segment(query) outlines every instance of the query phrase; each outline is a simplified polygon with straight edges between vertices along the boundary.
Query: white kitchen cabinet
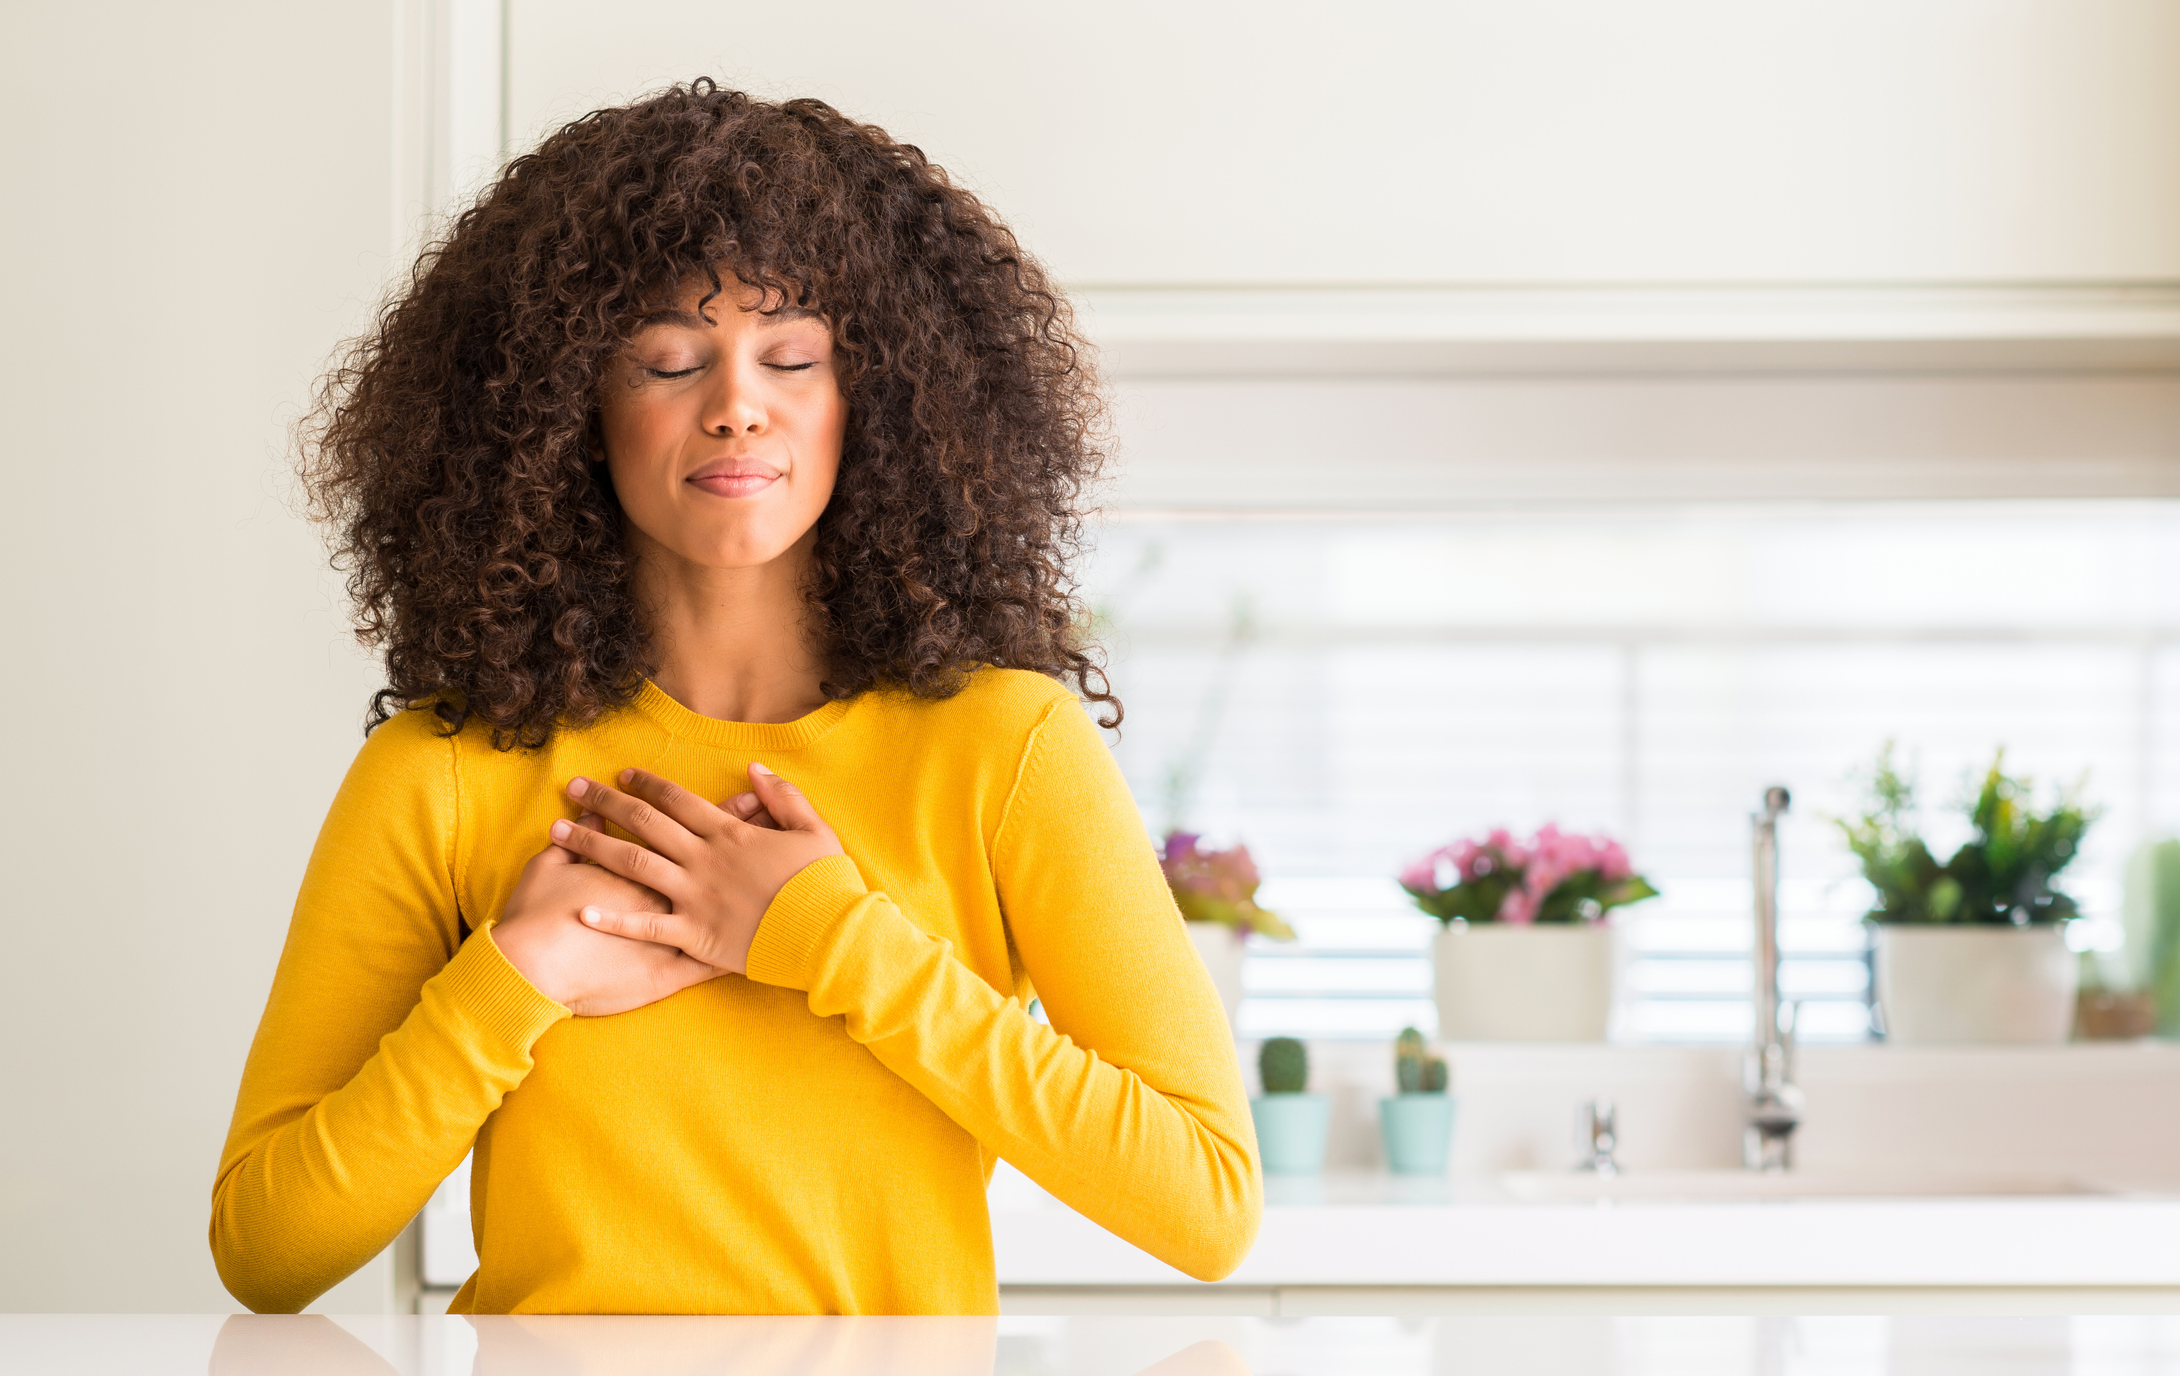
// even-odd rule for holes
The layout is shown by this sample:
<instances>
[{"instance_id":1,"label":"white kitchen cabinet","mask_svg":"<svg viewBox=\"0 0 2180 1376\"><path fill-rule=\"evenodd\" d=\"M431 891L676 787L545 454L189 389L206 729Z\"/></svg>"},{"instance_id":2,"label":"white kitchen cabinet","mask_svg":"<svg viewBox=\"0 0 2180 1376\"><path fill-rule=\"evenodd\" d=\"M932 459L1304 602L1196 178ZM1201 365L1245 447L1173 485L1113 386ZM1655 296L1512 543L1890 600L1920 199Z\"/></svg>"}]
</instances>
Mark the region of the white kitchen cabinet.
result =
<instances>
[{"instance_id":1,"label":"white kitchen cabinet","mask_svg":"<svg viewBox=\"0 0 2180 1376\"><path fill-rule=\"evenodd\" d=\"M1121 0L1100 5L902 4L849 0L820 9L634 0L608 11L572 0L511 0L506 109L515 148L586 110L703 73L768 96L816 95L917 145L984 195L1071 284L1219 287L1582 283L2089 283L2180 279L2180 7L2158 0L1859 0L1752 4L1742 0L1456 0L1431 6L1375 0L1335 7L1284 0L1249 6Z\"/></svg>"}]
</instances>

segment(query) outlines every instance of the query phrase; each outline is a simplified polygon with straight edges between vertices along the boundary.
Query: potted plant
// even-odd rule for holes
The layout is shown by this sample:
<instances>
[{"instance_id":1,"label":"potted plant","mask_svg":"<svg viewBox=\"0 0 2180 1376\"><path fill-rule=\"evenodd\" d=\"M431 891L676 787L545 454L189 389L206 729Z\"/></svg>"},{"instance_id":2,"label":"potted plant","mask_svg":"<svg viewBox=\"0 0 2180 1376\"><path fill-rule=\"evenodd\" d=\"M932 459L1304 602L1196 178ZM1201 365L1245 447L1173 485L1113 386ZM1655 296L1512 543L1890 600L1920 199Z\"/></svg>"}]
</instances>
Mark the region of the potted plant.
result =
<instances>
[{"instance_id":1,"label":"potted plant","mask_svg":"<svg viewBox=\"0 0 2180 1376\"><path fill-rule=\"evenodd\" d=\"M2069 791L2043 813L2033 809L2031 781L2005 774L2000 750L1965 808L1972 835L1941 865L1916 831L1913 786L1894 769L1890 742L1875 763L1865 812L1837 822L1877 897L1867 919L1874 927L1877 993L1887 1040L1910 1043L2046 1043L2066 1040L2074 1020L2079 968L2065 941L2064 924L2079 912L2074 901L2054 887L2055 877L2074 859L2094 815Z\"/></svg>"},{"instance_id":2,"label":"potted plant","mask_svg":"<svg viewBox=\"0 0 2180 1376\"><path fill-rule=\"evenodd\" d=\"M1419 908L1443 923L1433 939L1434 983L1442 1040L1601 1041L1608 1029L1622 954L1618 932L1608 915L1620 906L1654 896L1657 891L1632 870L1623 846L1607 838L1565 834L1549 824L1524 843L1501 828L1478 840L1456 840L1403 869L1399 882Z\"/></svg>"},{"instance_id":3,"label":"potted plant","mask_svg":"<svg viewBox=\"0 0 2180 1376\"><path fill-rule=\"evenodd\" d=\"M1197 834L1174 830L1166 835L1160 846L1161 865L1188 932L1215 984L1231 1027L1242 996L1242 965L1245 936L1253 931L1276 940L1292 941L1296 934L1282 919L1253 901L1261 878L1245 845L1217 851L1203 847Z\"/></svg>"},{"instance_id":4,"label":"potted plant","mask_svg":"<svg viewBox=\"0 0 2180 1376\"><path fill-rule=\"evenodd\" d=\"M1268 1039L1260 1049L1258 1061L1263 1094L1250 1102L1264 1172L1276 1174L1312 1174L1322 1169L1330 1120L1330 1098L1324 1094L1307 1092L1308 1062L1305 1044L1289 1036Z\"/></svg>"},{"instance_id":5,"label":"potted plant","mask_svg":"<svg viewBox=\"0 0 2180 1376\"><path fill-rule=\"evenodd\" d=\"M1399 1174L1443 1175L1446 1169L1454 1114L1453 1100L1448 1090L1448 1066L1442 1058L1429 1054L1420 1031L1410 1026L1400 1033L1395 1046L1396 1095L1380 1100L1381 1133L1390 1170Z\"/></svg>"},{"instance_id":6,"label":"potted plant","mask_svg":"<svg viewBox=\"0 0 2180 1376\"><path fill-rule=\"evenodd\" d=\"M2163 838L2142 842L2131 857L2125 873L2122 905L2125 934L2126 983L2149 996L2156 1011L2156 1034L2166 1037L2180 1036L2180 839Z\"/></svg>"}]
</instances>

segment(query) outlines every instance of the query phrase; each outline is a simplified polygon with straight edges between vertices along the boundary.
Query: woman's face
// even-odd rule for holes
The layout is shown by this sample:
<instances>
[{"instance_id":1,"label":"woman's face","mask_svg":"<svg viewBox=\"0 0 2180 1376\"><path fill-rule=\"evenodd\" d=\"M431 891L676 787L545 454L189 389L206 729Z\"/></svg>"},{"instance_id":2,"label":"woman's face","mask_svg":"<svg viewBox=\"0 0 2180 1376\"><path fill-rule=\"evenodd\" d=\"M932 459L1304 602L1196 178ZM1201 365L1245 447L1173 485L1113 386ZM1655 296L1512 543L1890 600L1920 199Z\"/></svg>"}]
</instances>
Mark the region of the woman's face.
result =
<instances>
[{"instance_id":1,"label":"woman's face","mask_svg":"<svg viewBox=\"0 0 2180 1376\"><path fill-rule=\"evenodd\" d=\"M670 310L650 317L606 371L600 409L605 459L639 558L668 557L719 570L768 564L809 537L834 488L848 410L835 376L830 328L822 316L791 306L763 315L764 296L730 276L719 294L698 309L709 283L699 283Z\"/></svg>"}]
</instances>

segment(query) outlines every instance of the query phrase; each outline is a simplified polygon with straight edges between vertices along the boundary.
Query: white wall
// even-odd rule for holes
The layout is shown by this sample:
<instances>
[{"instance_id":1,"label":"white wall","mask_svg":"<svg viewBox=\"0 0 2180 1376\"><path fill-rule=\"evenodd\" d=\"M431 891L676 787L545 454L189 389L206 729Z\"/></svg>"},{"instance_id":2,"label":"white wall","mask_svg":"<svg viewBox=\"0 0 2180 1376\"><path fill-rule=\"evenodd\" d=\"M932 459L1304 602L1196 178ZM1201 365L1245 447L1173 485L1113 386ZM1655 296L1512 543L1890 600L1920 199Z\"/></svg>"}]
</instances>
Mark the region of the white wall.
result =
<instances>
[{"instance_id":1,"label":"white wall","mask_svg":"<svg viewBox=\"0 0 2180 1376\"><path fill-rule=\"evenodd\" d=\"M7 893L0 910L0 1309L225 1310L204 1238L215 1159L305 859L378 677L354 648L315 534L285 505L286 429L335 341L357 329L429 187L469 175L480 89L419 80L418 16L473 57L485 0L356 0L341 4L15 6L0 57L9 214L0 225L8 325L0 374L7 509ZM1285 283L2180 279L2180 8L2165 0L1690 0L1350 5L850 3L809 11L664 0L617 6L512 0L509 103L518 146L552 121L672 78L711 72L771 94L814 92L918 142L981 189L1063 275L1081 284ZM1413 393L1413 416L1383 448L1498 415L1509 446L1608 466L1651 450L1566 437L1538 418L1594 394ZM2162 488L2171 394L2159 384L2112 398L2073 391L2053 414L2083 419L2084 459ZM1149 446L1192 453L1238 410L1269 424L1300 400L1335 424L1345 403L1330 392L1171 396L1147 386L1128 401ZM427 87L455 117L422 163L406 121ZM324 1305L377 1308L388 1292L383 1260ZM1161 501L1198 502L1222 479L1176 461ZM1975 397L1928 394L1905 409L1943 434ZM2066 461L2031 425L2003 453ZM1767 406L1728 411L1760 429ZM1947 440L1936 458L1975 462Z\"/></svg>"},{"instance_id":2,"label":"white wall","mask_svg":"<svg viewBox=\"0 0 2180 1376\"><path fill-rule=\"evenodd\" d=\"M5 584L6 893L0 904L0 1310L233 1310L206 1247L210 1190L245 1051L264 1001L303 865L334 788L356 749L373 672L348 642L315 534L284 505L286 428L334 341L356 328L394 247L395 7L389 4L300 5L15 5L0 56L8 213L0 225L6 299L0 386L8 537L0 545ZM388 1276L382 1263L325 1300L330 1308L383 1306Z\"/></svg>"},{"instance_id":3,"label":"white wall","mask_svg":"<svg viewBox=\"0 0 2180 1376\"><path fill-rule=\"evenodd\" d=\"M1796 1164L1816 1172L2063 1178L2108 1184L2173 1181L2176 1169L2168 1144L2180 1127L2180 1048L2166 1043L2104 1043L2038 1047L1804 1046L1795 1078L1808 1099L1796 1142ZM1447 1047L1459 1118L1449 1167L1456 1176L1515 1170L1569 1170L1580 1160L1582 1108L1591 1098L1610 1098L1619 1109L1619 1165L1636 1170L1732 1169L1740 1165L1747 1104L1740 1047L1456 1043ZM1383 1162L1376 1101L1394 1089L1385 1043L1311 1042L1312 1085L1334 1098L1328 1168L1369 1171ZM1243 1043L1245 1071L1253 1085L1256 1042Z\"/></svg>"},{"instance_id":4,"label":"white wall","mask_svg":"<svg viewBox=\"0 0 2180 1376\"><path fill-rule=\"evenodd\" d=\"M2154 0L1455 0L1446 3L1157 0L1051 5L965 0L938 6L845 0L826 6L821 27L798 6L719 5L709 0L512 0L510 109L517 144L593 107L703 73L766 95L817 95L918 145L989 197L1035 250L1075 284L1227 284L2174 279L2180 268L2180 5Z\"/></svg>"},{"instance_id":5,"label":"white wall","mask_svg":"<svg viewBox=\"0 0 2180 1376\"><path fill-rule=\"evenodd\" d=\"M1185 510L1457 510L1483 504L1943 498L2180 497L2180 374L2140 374L1405 377L1125 378L1117 390L1116 425L1124 443L1110 500L1114 507Z\"/></svg>"}]
</instances>

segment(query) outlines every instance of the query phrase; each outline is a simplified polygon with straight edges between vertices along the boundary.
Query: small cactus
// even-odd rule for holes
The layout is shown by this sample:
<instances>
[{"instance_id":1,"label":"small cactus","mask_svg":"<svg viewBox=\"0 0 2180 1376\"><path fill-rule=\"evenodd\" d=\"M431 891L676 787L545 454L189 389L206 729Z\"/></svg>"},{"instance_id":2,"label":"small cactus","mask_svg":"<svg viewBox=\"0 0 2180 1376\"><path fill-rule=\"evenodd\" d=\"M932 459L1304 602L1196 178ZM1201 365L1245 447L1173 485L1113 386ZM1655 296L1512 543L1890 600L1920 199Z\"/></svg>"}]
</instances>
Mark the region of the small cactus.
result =
<instances>
[{"instance_id":1,"label":"small cactus","mask_svg":"<svg viewBox=\"0 0 2180 1376\"><path fill-rule=\"evenodd\" d=\"M1395 1049L1397 1090L1401 1094L1442 1093L1447 1090L1448 1074L1445 1060L1428 1053L1423 1037L1417 1029L1408 1026L1399 1034Z\"/></svg>"},{"instance_id":2,"label":"small cactus","mask_svg":"<svg viewBox=\"0 0 2180 1376\"><path fill-rule=\"evenodd\" d=\"M1267 1040L1260 1049L1259 1068L1265 1094L1302 1093L1306 1089L1308 1074L1307 1050L1302 1042L1290 1037L1276 1037Z\"/></svg>"}]
</instances>

